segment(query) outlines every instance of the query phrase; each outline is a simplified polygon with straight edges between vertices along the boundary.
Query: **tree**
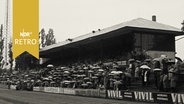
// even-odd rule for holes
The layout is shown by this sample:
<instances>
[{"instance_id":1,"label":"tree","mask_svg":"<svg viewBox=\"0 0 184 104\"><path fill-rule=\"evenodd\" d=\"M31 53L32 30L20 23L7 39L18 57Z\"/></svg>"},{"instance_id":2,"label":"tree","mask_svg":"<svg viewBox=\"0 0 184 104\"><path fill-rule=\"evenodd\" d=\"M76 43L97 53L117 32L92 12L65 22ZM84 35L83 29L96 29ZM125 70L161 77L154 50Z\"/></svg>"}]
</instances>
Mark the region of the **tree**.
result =
<instances>
[{"instance_id":1,"label":"tree","mask_svg":"<svg viewBox=\"0 0 184 104\"><path fill-rule=\"evenodd\" d=\"M45 38L45 45L48 46L56 43L56 38L55 40L53 29L49 29L48 33Z\"/></svg>"},{"instance_id":2,"label":"tree","mask_svg":"<svg viewBox=\"0 0 184 104\"><path fill-rule=\"evenodd\" d=\"M43 47L51 45L56 43L56 40L54 36L54 32L53 29L49 29L48 34L46 34L44 29L41 29L40 33L39 31L40 44L40 48L44 48Z\"/></svg>"},{"instance_id":3,"label":"tree","mask_svg":"<svg viewBox=\"0 0 184 104\"><path fill-rule=\"evenodd\" d=\"M13 62L13 58L12 47L12 43L9 43L9 55L8 53L9 57L10 69L10 74L12 72Z\"/></svg>"},{"instance_id":4,"label":"tree","mask_svg":"<svg viewBox=\"0 0 184 104\"><path fill-rule=\"evenodd\" d=\"M184 19L182 24L181 22L182 26L181 30L184 32Z\"/></svg>"},{"instance_id":5,"label":"tree","mask_svg":"<svg viewBox=\"0 0 184 104\"><path fill-rule=\"evenodd\" d=\"M3 62L2 61L3 57L2 53L3 55L3 47L4 43L3 34L3 25L1 23L0 32L0 65L1 69L3 66Z\"/></svg>"},{"instance_id":6,"label":"tree","mask_svg":"<svg viewBox=\"0 0 184 104\"><path fill-rule=\"evenodd\" d=\"M39 31L40 44L39 43L40 47L41 48L45 47L45 36L46 38L45 30L43 29L41 29L40 33Z\"/></svg>"}]
</instances>

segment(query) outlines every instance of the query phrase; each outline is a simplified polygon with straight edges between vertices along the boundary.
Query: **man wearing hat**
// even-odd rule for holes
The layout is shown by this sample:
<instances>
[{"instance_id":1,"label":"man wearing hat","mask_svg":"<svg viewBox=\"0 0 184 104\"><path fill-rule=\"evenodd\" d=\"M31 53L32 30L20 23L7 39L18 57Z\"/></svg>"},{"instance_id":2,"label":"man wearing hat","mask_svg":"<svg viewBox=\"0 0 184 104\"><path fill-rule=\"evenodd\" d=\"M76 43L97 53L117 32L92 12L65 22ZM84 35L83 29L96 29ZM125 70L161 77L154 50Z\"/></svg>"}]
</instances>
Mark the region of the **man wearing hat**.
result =
<instances>
[{"instance_id":1,"label":"man wearing hat","mask_svg":"<svg viewBox=\"0 0 184 104\"><path fill-rule=\"evenodd\" d=\"M169 64L170 62L169 66L169 70L168 73L169 71L168 77L169 75L170 87L172 92L175 92L176 90L176 84L177 84L179 69L178 64L177 62L174 66L174 62L170 61Z\"/></svg>"}]
</instances>

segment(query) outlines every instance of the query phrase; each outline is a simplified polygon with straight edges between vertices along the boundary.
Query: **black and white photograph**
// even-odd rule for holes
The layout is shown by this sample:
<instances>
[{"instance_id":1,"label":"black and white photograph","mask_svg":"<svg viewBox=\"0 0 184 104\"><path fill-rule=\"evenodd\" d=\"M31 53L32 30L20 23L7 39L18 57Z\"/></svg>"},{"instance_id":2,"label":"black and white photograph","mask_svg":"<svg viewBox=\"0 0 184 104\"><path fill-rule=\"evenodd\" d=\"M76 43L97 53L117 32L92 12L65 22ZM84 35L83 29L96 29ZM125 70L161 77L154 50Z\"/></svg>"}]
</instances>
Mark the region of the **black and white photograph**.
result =
<instances>
[{"instance_id":1,"label":"black and white photograph","mask_svg":"<svg viewBox=\"0 0 184 104\"><path fill-rule=\"evenodd\" d=\"M184 0L34 0L37 4L27 3L25 6L25 1L21 3L22 0L0 0L0 104L184 104ZM18 30L22 39L15 39ZM17 12L17 9L28 13L23 14ZM31 29L36 30L36 34ZM19 47L14 46L19 43ZM27 0L26 2L31 2L31 0ZM17 17L22 14L21 18ZM20 51L18 55L16 51ZM27 27L31 28L28 31ZM28 50L23 51L24 48ZM29 24L35 24L34 26ZM33 13L30 12L32 9Z\"/></svg>"}]
</instances>

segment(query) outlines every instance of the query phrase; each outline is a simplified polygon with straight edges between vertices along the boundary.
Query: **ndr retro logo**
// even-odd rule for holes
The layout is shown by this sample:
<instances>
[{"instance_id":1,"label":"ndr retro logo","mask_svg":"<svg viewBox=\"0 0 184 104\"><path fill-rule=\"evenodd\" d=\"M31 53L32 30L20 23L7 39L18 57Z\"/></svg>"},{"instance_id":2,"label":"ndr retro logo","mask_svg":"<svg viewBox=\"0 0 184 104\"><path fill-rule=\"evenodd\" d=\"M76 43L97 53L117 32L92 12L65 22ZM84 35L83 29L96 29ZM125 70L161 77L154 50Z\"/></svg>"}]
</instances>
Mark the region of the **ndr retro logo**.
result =
<instances>
[{"instance_id":1,"label":"ndr retro logo","mask_svg":"<svg viewBox=\"0 0 184 104\"><path fill-rule=\"evenodd\" d=\"M32 38L34 39L32 39L30 38L32 34L32 32L28 32L24 31L24 29L20 32L19 36L21 37L18 39L16 37L15 41L15 45L36 45L37 43L37 39Z\"/></svg>"}]
</instances>

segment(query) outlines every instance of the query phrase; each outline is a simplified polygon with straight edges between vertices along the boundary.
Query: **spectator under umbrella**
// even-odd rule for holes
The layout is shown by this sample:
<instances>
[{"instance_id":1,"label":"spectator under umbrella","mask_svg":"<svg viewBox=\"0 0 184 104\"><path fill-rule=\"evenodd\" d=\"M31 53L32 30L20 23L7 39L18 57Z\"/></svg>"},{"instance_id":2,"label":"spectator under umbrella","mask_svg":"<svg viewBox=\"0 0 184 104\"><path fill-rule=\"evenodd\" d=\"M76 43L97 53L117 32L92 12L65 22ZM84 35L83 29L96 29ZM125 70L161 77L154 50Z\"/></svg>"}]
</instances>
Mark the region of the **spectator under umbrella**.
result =
<instances>
[{"instance_id":1,"label":"spectator under umbrella","mask_svg":"<svg viewBox=\"0 0 184 104\"><path fill-rule=\"evenodd\" d=\"M101 69L100 68L99 66L94 66L90 69L95 69L93 70L97 69Z\"/></svg>"},{"instance_id":2,"label":"spectator under umbrella","mask_svg":"<svg viewBox=\"0 0 184 104\"><path fill-rule=\"evenodd\" d=\"M111 76L115 75L112 73L107 74L110 76Z\"/></svg>"},{"instance_id":3,"label":"spectator under umbrella","mask_svg":"<svg viewBox=\"0 0 184 104\"><path fill-rule=\"evenodd\" d=\"M77 71L80 73L84 73L84 70L80 69L82 70Z\"/></svg>"},{"instance_id":4,"label":"spectator under umbrella","mask_svg":"<svg viewBox=\"0 0 184 104\"><path fill-rule=\"evenodd\" d=\"M63 83L70 83L72 81L64 80Z\"/></svg>"},{"instance_id":5,"label":"spectator under umbrella","mask_svg":"<svg viewBox=\"0 0 184 104\"><path fill-rule=\"evenodd\" d=\"M72 74L72 77L77 77L79 75L76 74Z\"/></svg>"},{"instance_id":6,"label":"spectator under umbrella","mask_svg":"<svg viewBox=\"0 0 184 104\"><path fill-rule=\"evenodd\" d=\"M110 73L115 75L123 73L122 71L113 71Z\"/></svg>"},{"instance_id":7,"label":"spectator under umbrella","mask_svg":"<svg viewBox=\"0 0 184 104\"><path fill-rule=\"evenodd\" d=\"M100 72L101 72L105 71L102 69L97 70Z\"/></svg>"},{"instance_id":8,"label":"spectator under umbrella","mask_svg":"<svg viewBox=\"0 0 184 104\"><path fill-rule=\"evenodd\" d=\"M64 71L70 71L70 69L69 68L65 68L65 69L62 70Z\"/></svg>"},{"instance_id":9,"label":"spectator under umbrella","mask_svg":"<svg viewBox=\"0 0 184 104\"><path fill-rule=\"evenodd\" d=\"M91 73L95 72L92 70L87 71L90 73Z\"/></svg>"},{"instance_id":10,"label":"spectator under umbrella","mask_svg":"<svg viewBox=\"0 0 184 104\"><path fill-rule=\"evenodd\" d=\"M162 71L162 69L158 68L153 69L154 72L158 71Z\"/></svg>"},{"instance_id":11,"label":"spectator under umbrella","mask_svg":"<svg viewBox=\"0 0 184 104\"><path fill-rule=\"evenodd\" d=\"M113 65L113 68L118 68L119 66L117 64L113 63L112 67Z\"/></svg>"},{"instance_id":12,"label":"spectator under umbrella","mask_svg":"<svg viewBox=\"0 0 184 104\"><path fill-rule=\"evenodd\" d=\"M86 75L84 74L80 75L83 77L86 77Z\"/></svg>"},{"instance_id":13,"label":"spectator under umbrella","mask_svg":"<svg viewBox=\"0 0 184 104\"><path fill-rule=\"evenodd\" d=\"M87 76L83 74L81 75L77 75L77 77L83 77Z\"/></svg>"},{"instance_id":14,"label":"spectator under umbrella","mask_svg":"<svg viewBox=\"0 0 184 104\"><path fill-rule=\"evenodd\" d=\"M67 77L68 75L69 74L64 74L63 72L63 77Z\"/></svg>"},{"instance_id":15,"label":"spectator under umbrella","mask_svg":"<svg viewBox=\"0 0 184 104\"><path fill-rule=\"evenodd\" d=\"M131 62L135 62L135 59L130 59L127 61Z\"/></svg>"},{"instance_id":16,"label":"spectator under umbrella","mask_svg":"<svg viewBox=\"0 0 184 104\"><path fill-rule=\"evenodd\" d=\"M85 82L88 84L92 85L92 82Z\"/></svg>"},{"instance_id":17,"label":"spectator under umbrella","mask_svg":"<svg viewBox=\"0 0 184 104\"><path fill-rule=\"evenodd\" d=\"M75 74L79 73L75 70L72 72Z\"/></svg>"},{"instance_id":18,"label":"spectator under umbrella","mask_svg":"<svg viewBox=\"0 0 184 104\"><path fill-rule=\"evenodd\" d=\"M66 69L66 67L60 67L61 70Z\"/></svg>"},{"instance_id":19,"label":"spectator under umbrella","mask_svg":"<svg viewBox=\"0 0 184 104\"><path fill-rule=\"evenodd\" d=\"M85 77L84 80L89 80L89 77Z\"/></svg>"},{"instance_id":20,"label":"spectator under umbrella","mask_svg":"<svg viewBox=\"0 0 184 104\"><path fill-rule=\"evenodd\" d=\"M92 76L92 79L97 79L99 77L96 76Z\"/></svg>"},{"instance_id":21,"label":"spectator under umbrella","mask_svg":"<svg viewBox=\"0 0 184 104\"><path fill-rule=\"evenodd\" d=\"M89 68L87 67L82 68L85 70L86 70Z\"/></svg>"},{"instance_id":22,"label":"spectator under umbrella","mask_svg":"<svg viewBox=\"0 0 184 104\"><path fill-rule=\"evenodd\" d=\"M139 67L142 69L152 69L150 67L146 65L143 65Z\"/></svg>"},{"instance_id":23,"label":"spectator under umbrella","mask_svg":"<svg viewBox=\"0 0 184 104\"><path fill-rule=\"evenodd\" d=\"M142 69L142 85L145 86L146 85L147 86L149 82L150 69L152 69L146 65L142 65L140 68Z\"/></svg>"},{"instance_id":24,"label":"spectator under umbrella","mask_svg":"<svg viewBox=\"0 0 184 104\"><path fill-rule=\"evenodd\" d=\"M159 68L155 68L154 70L153 68L154 75L155 85L157 89L159 89L161 84L160 82L160 78L162 71L163 70Z\"/></svg>"},{"instance_id":25,"label":"spectator under umbrella","mask_svg":"<svg viewBox=\"0 0 184 104\"><path fill-rule=\"evenodd\" d=\"M56 82L55 81L51 81L50 84L51 86L55 86Z\"/></svg>"},{"instance_id":26,"label":"spectator under umbrella","mask_svg":"<svg viewBox=\"0 0 184 104\"><path fill-rule=\"evenodd\" d=\"M49 81L51 79L47 78L43 78L43 81Z\"/></svg>"},{"instance_id":27,"label":"spectator under umbrella","mask_svg":"<svg viewBox=\"0 0 184 104\"><path fill-rule=\"evenodd\" d=\"M47 65L47 68L51 68L55 67L51 64Z\"/></svg>"},{"instance_id":28,"label":"spectator under umbrella","mask_svg":"<svg viewBox=\"0 0 184 104\"><path fill-rule=\"evenodd\" d=\"M118 91L121 84L122 86L122 82L120 81L115 81L114 83L116 91L117 89Z\"/></svg>"},{"instance_id":29,"label":"spectator under umbrella","mask_svg":"<svg viewBox=\"0 0 184 104\"><path fill-rule=\"evenodd\" d=\"M49 81L43 81L43 87L48 87L49 85Z\"/></svg>"},{"instance_id":30,"label":"spectator under umbrella","mask_svg":"<svg viewBox=\"0 0 184 104\"><path fill-rule=\"evenodd\" d=\"M64 71L64 74L70 74L70 72L68 71Z\"/></svg>"},{"instance_id":31,"label":"spectator under umbrella","mask_svg":"<svg viewBox=\"0 0 184 104\"><path fill-rule=\"evenodd\" d=\"M87 88L88 86L88 84L84 83L80 85L84 88Z\"/></svg>"}]
</instances>

